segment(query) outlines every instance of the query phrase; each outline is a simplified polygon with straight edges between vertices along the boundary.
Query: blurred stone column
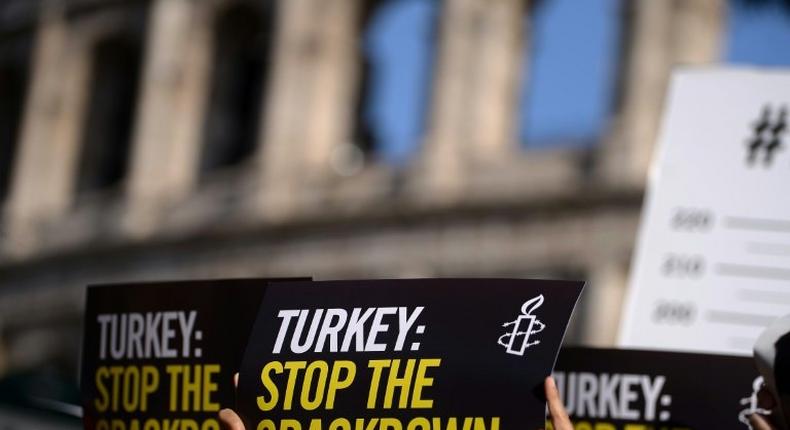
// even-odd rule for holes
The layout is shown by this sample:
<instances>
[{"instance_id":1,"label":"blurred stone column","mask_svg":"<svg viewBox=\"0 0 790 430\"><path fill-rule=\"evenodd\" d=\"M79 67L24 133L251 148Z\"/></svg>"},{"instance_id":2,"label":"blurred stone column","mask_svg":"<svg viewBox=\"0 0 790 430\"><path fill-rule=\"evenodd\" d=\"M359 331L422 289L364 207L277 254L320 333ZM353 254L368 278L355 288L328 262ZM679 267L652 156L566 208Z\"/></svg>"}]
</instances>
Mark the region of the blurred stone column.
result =
<instances>
[{"instance_id":1,"label":"blurred stone column","mask_svg":"<svg viewBox=\"0 0 790 430\"><path fill-rule=\"evenodd\" d=\"M129 215L126 225L133 232L143 233L150 230L167 204L184 196L192 190L197 176L202 118L204 111L212 48L211 20L208 3L189 0L157 0L151 9L141 84L141 94L138 104L128 187Z\"/></svg>"},{"instance_id":2,"label":"blurred stone column","mask_svg":"<svg viewBox=\"0 0 790 430\"><path fill-rule=\"evenodd\" d=\"M470 167L470 163L494 164L510 155L516 140L516 118L523 52L525 15L527 2L523 0L447 0L442 3L442 18L433 94L430 128L426 144L425 162L428 186L444 192L461 189L464 171Z\"/></svg>"},{"instance_id":3,"label":"blurred stone column","mask_svg":"<svg viewBox=\"0 0 790 430\"><path fill-rule=\"evenodd\" d=\"M608 140L604 149L604 176L608 181L621 185L640 187L644 185L659 127L668 80L673 66L705 64L719 60L726 17L726 4L724 0L674 0L670 1L624 2L626 23L624 27L631 30L623 34L624 45L622 75L619 79L621 102L612 138Z\"/></svg>"},{"instance_id":4,"label":"blurred stone column","mask_svg":"<svg viewBox=\"0 0 790 430\"><path fill-rule=\"evenodd\" d=\"M42 5L42 12L36 35L30 84L20 135L19 148L8 207L8 251L17 254L25 254L34 244L38 221L55 218L65 213L72 204L74 181L79 151L79 140L87 94L90 70L90 51L82 39L70 32L60 2L50 2Z\"/></svg>"},{"instance_id":5,"label":"blurred stone column","mask_svg":"<svg viewBox=\"0 0 790 430\"><path fill-rule=\"evenodd\" d=\"M262 141L259 146L260 179L264 190L261 211L265 217L278 219L293 211L301 204L312 201L311 185L327 182L332 151L349 141L354 112L353 91L357 78L357 43L359 0L289 0L278 3L278 30L267 104Z\"/></svg>"},{"instance_id":6,"label":"blurred stone column","mask_svg":"<svg viewBox=\"0 0 790 430\"><path fill-rule=\"evenodd\" d=\"M627 266L613 257L594 262L590 270L589 283L586 287L581 301L586 307L580 310L585 319L583 327L582 339L585 345L599 347L611 347L616 345L625 293L627 286Z\"/></svg>"}]
</instances>

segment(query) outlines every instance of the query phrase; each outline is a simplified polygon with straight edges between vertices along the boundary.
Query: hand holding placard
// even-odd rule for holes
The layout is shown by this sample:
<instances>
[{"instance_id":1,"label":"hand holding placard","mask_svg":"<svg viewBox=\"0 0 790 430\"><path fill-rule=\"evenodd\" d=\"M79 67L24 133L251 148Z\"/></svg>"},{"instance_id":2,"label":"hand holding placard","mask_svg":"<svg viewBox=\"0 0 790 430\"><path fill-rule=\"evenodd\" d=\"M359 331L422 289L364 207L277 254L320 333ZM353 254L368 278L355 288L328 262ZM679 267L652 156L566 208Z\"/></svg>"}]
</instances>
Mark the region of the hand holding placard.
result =
<instances>
[{"instance_id":1,"label":"hand holding placard","mask_svg":"<svg viewBox=\"0 0 790 430\"><path fill-rule=\"evenodd\" d=\"M581 283L513 280L444 280L342 281L272 285L264 299L243 361L238 401L239 413L247 428L259 430L493 430L542 427L545 422L545 404L542 398L544 378L549 375L568 319L582 287Z\"/></svg>"},{"instance_id":2,"label":"hand holding placard","mask_svg":"<svg viewBox=\"0 0 790 430\"><path fill-rule=\"evenodd\" d=\"M563 405L556 385L552 377L547 377L545 381L545 392L550 416L551 428L555 430L573 430L573 426ZM244 424L240 417L231 409L222 409L218 415L223 429L228 430L245 430ZM755 429L760 430L774 430L769 427L762 428L755 425Z\"/></svg>"},{"instance_id":3,"label":"hand holding placard","mask_svg":"<svg viewBox=\"0 0 790 430\"><path fill-rule=\"evenodd\" d=\"M218 411L234 404L233 374L241 368L238 405L242 420L234 413L225 411L219 416L236 430L243 421L248 429L265 430L501 430L515 428L537 429L546 423L542 380L550 374L567 322L583 285L575 282L474 279L307 282L270 284L268 280L241 280L123 285L88 288L82 374L82 391L85 429L114 430L219 430ZM273 288L260 306L265 289Z\"/></svg>"}]
</instances>

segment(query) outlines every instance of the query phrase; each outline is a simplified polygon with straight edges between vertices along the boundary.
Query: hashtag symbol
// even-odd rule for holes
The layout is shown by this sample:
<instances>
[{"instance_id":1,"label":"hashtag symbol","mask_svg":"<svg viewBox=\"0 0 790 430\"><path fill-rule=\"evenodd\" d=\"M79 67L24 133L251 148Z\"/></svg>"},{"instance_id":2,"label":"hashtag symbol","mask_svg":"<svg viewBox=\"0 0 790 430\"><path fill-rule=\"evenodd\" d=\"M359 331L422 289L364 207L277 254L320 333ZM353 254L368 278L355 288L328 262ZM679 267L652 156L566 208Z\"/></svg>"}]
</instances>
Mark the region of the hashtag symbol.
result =
<instances>
[{"instance_id":1,"label":"hashtag symbol","mask_svg":"<svg viewBox=\"0 0 790 430\"><path fill-rule=\"evenodd\" d=\"M787 114L786 106L782 106L777 113L774 123L771 119L772 115L772 110L770 106L766 105L763 109L761 116L753 126L753 137L748 141L747 164L751 166L757 163L761 157L764 166L770 166L773 160L774 153L780 149L782 145L782 138L787 128L786 118ZM762 153L762 157L758 156Z\"/></svg>"}]
</instances>

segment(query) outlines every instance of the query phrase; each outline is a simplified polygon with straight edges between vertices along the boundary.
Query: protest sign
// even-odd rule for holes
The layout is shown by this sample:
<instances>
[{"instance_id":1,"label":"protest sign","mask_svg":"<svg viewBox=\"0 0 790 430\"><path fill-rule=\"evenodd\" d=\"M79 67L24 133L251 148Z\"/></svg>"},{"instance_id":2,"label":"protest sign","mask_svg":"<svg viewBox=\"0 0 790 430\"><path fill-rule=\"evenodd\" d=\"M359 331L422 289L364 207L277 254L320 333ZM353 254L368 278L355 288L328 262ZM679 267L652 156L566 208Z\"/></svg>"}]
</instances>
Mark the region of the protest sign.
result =
<instances>
[{"instance_id":1,"label":"protest sign","mask_svg":"<svg viewBox=\"0 0 790 430\"><path fill-rule=\"evenodd\" d=\"M248 429L267 430L462 430L536 429L544 427L545 407L543 380L551 372L566 326L583 286L581 282L490 279L416 279L412 280L345 281L273 284L267 291L244 357L239 388L238 408Z\"/></svg>"},{"instance_id":2,"label":"protest sign","mask_svg":"<svg viewBox=\"0 0 790 430\"><path fill-rule=\"evenodd\" d=\"M576 430L709 430L748 430L748 416L756 410L760 379L752 358L730 356L653 351L577 348L563 348L560 352L554 374L561 396Z\"/></svg>"},{"instance_id":3,"label":"protest sign","mask_svg":"<svg viewBox=\"0 0 790 430\"><path fill-rule=\"evenodd\" d=\"M670 87L650 179L621 330L620 345L624 347L749 355L759 334L775 319L790 313L790 259L790 201L787 197L787 185L790 181L790 141L787 115L790 108L790 74L786 71L707 67L681 69L674 74Z\"/></svg>"},{"instance_id":4,"label":"protest sign","mask_svg":"<svg viewBox=\"0 0 790 430\"><path fill-rule=\"evenodd\" d=\"M88 288L85 315L81 383L83 401L84 425L87 430L220 430L216 412L222 407L232 407L235 401L233 375L238 371L247 340L269 280L238 279L234 280L199 281L93 286Z\"/></svg>"}]
</instances>

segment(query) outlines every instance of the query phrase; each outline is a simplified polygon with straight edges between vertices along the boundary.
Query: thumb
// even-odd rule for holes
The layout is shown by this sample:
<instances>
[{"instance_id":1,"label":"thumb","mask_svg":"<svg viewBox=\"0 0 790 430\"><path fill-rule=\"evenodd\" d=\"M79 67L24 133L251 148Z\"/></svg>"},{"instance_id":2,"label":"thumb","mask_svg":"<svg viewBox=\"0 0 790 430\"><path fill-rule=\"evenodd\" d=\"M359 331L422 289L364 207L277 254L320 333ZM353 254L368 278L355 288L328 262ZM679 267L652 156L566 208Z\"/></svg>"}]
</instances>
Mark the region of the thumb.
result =
<instances>
[{"instance_id":1,"label":"thumb","mask_svg":"<svg viewBox=\"0 0 790 430\"><path fill-rule=\"evenodd\" d=\"M767 422L767 420L760 415L755 413L749 417L749 421L751 426L754 430L774 430L772 426Z\"/></svg>"},{"instance_id":2,"label":"thumb","mask_svg":"<svg viewBox=\"0 0 790 430\"><path fill-rule=\"evenodd\" d=\"M552 425L555 430L574 430L571 422L559 396L559 393L554 380L550 375L545 381L545 391L547 399L549 411L551 418Z\"/></svg>"},{"instance_id":3,"label":"thumb","mask_svg":"<svg viewBox=\"0 0 790 430\"><path fill-rule=\"evenodd\" d=\"M222 428L226 430L245 430L244 424L240 418L233 410L229 409L222 409L219 413L219 419L222 425Z\"/></svg>"}]
</instances>

